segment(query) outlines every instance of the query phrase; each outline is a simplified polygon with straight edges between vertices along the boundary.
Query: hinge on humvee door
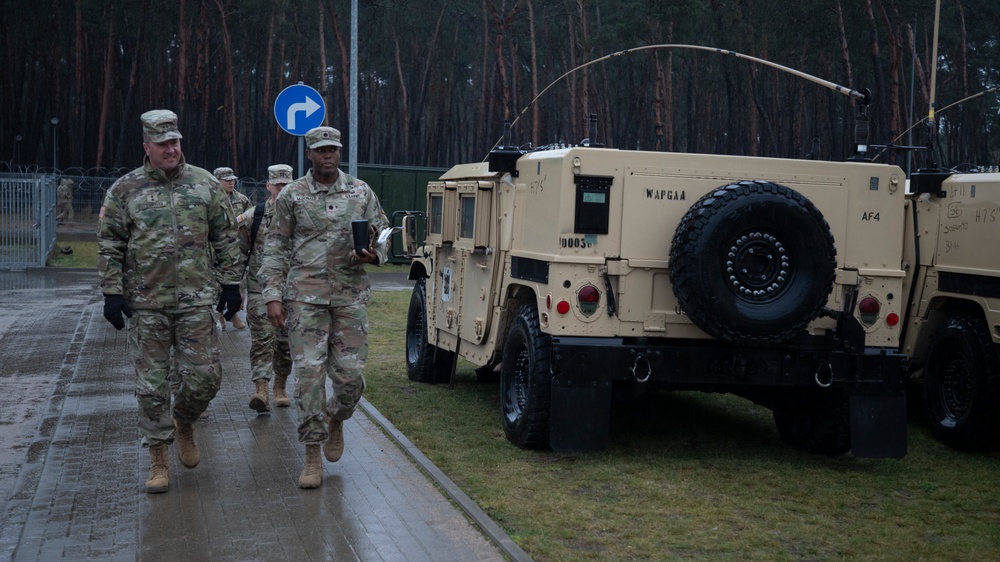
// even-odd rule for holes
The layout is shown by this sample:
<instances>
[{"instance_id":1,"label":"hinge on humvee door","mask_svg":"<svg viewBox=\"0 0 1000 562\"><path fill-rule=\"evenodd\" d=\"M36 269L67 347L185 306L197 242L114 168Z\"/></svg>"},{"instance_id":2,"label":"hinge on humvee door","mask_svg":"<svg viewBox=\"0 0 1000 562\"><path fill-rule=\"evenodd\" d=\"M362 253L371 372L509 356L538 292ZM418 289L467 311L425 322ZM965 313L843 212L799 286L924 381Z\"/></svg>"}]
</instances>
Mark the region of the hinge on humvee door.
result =
<instances>
[{"instance_id":1,"label":"hinge on humvee door","mask_svg":"<svg viewBox=\"0 0 1000 562\"><path fill-rule=\"evenodd\" d=\"M609 317L616 317L617 307L615 293L608 274L608 268L605 267L600 269L605 285L607 296L606 300L607 304L607 310Z\"/></svg>"}]
</instances>

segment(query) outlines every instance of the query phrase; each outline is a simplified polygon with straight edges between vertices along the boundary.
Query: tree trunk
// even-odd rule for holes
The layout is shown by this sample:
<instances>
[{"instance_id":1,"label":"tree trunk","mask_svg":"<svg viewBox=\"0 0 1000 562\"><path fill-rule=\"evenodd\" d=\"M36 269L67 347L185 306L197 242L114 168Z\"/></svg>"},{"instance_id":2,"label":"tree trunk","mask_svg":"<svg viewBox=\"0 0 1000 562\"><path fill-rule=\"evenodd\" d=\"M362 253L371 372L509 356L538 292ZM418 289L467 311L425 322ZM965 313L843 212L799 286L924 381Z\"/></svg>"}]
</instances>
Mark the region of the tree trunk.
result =
<instances>
[{"instance_id":1,"label":"tree trunk","mask_svg":"<svg viewBox=\"0 0 1000 562\"><path fill-rule=\"evenodd\" d=\"M85 41L84 21L82 7L82 0L76 0L75 4L74 59L74 84L72 105L73 117L73 123L67 123L67 129L75 132L72 140L75 146L73 153L78 156L73 161L83 162L86 144L86 94L83 83L85 60Z\"/></svg>"},{"instance_id":2,"label":"tree trunk","mask_svg":"<svg viewBox=\"0 0 1000 562\"><path fill-rule=\"evenodd\" d=\"M577 117L573 124L573 130L577 132L571 142L576 142L587 134L589 119L589 113L591 112L589 90L591 70L587 68L581 72L580 80L581 84L579 94L580 98ZM580 23L580 64L586 63L589 59L589 30L585 0L576 0L578 15ZM582 128L583 133L579 132Z\"/></svg>"},{"instance_id":3,"label":"tree trunk","mask_svg":"<svg viewBox=\"0 0 1000 562\"><path fill-rule=\"evenodd\" d=\"M481 85L478 115L476 115L475 146L483 146L486 142L487 135L485 128L488 119L487 112L490 89L488 83L489 51L490 47L488 39L489 35L488 12L487 10L488 0L482 0L482 42L483 46L481 66L479 74Z\"/></svg>"},{"instance_id":4,"label":"tree trunk","mask_svg":"<svg viewBox=\"0 0 1000 562\"><path fill-rule=\"evenodd\" d=\"M533 146L538 146L540 141L540 132L539 109L538 104L534 102L538 95L538 76L537 53L537 42L533 4L532 0L527 0L528 11L529 15L529 30L531 61L531 133L530 140Z\"/></svg>"},{"instance_id":5,"label":"tree trunk","mask_svg":"<svg viewBox=\"0 0 1000 562\"><path fill-rule=\"evenodd\" d=\"M193 99L201 99L201 104L196 142L199 152L204 152L208 142L215 139L210 137L208 122L212 98L209 94L209 69L211 58L211 53L208 29L205 23L208 17L207 13L208 7L207 2L202 2L199 19L201 23L198 27L196 35L196 43L199 47L194 75L196 86L193 90Z\"/></svg>"},{"instance_id":6,"label":"tree trunk","mask_svg":"<svg viewBox=\"0 0 1000 562\"><path fill-rule=\"evenodd\" d=\"M864 0L863 4L864 10L869 27L869 48L874 71L875 89L876 92L886 92L887 90L884 84L884 74L882 65L879 35L876 23L872 9L872 0ZM876 98L878 112L877 110L873 129L876 131L885 130L886 101L884 95Z\"/></svg>"},{"instance_id":7,"label":"tree trunk","mask_svg":"<svg viewBox=\"0 0 1000 562\"><path fill-rule=\"evenodd\" d=\"M955 153L953 153L953 162L969 162L971 154L976 154L979 142L978 127L972 126L972 112L967 110L966 106L960 106L955 109L959 112L958 118L951 120L958 125L952 129L967 140L963 143L959 138L949 144L955 147ZM961 99L966 99L969 95L968 56L968 39L963 4L962 0L956 0L957 14L959 25L959 41L956 47L957 52L956 61L956 66L960 73L961 85Z\"/></svg>"},{"instance_id":8,"label":"tree trunk","mask_svg":"<svg viewBox=\"0 0 1000 562\"><path fill-rule=\"evenodd\" d=\"M236 130L236 116L235 87L231 40L228 25L228 16L226 12L227 5L221 0L213 0L219 12L225 64L225 90L224 94L225 106L223 133L223 142L228 144L230 160L229 166L239 173L238 152Z\"/></svg>"},{"instance_id":9,"label":"tree trunk","mask_svg":"<svg viewBox=\"0 0 1000 562\"><path fill-rule=\"evenodd\" d=\"M900 96L901 52L901 40L895 26L891 22L882 0L877 0L879 9L886 31L887 48L890 66L889 115L889 130L882 133L887 135L886 139L894 139L902 127L901 109L899 104Z\"/></svg>"},{"instance_id":10,"label":"tree trunk","mask_svg":"<svg viewBox=\"0 0 1000 562\"><path fill-rule=\"evenodd\" d=\"M329 73L326 57L323 9L323 0L320 0L320 3L317 18L318 26L319 48L319 72L320 82L318 90L320 94L324 99L326 108L333 107L332 98L329 85L328 74ZM329 110L324 116L324 120L323 125L329 125L330 121Z\"/></svg>"},{"instance_id":11,"label":"tree trunk","mask_svg":"<svg viewBox=\"0 0 1000 562\"><path fill-rule=\"evenodd\" d=\"M108 28L107 46L104 67L104 79L102 91L102 99L97 138L97 151L94 165L98 167L102 166L104 162L105 139L107 132L107 123L111 109L111 96L113 83L115 42L115 21L113 4L107 4L106 9Z\"/></svg>"},{"instance_id":12,"label":"tree trunk","mask_svg":"<svg viewBox=\"0 0 1000 562\"><path fill-rule=\"evenodd\" d=\"M273 55L275 39L276 20L279 9L280 0L274 0L272 9L269 20L266 40L267 44L264 64L265 68L262 89L262 109L263 115L267 118L271 116L273 108L273 100L271 96Z\"/></svg>"},{"instance_id":13,"label":"tree trunk","mask_svg":"<svg viewBox=\"0 0 1000 562\"><path fill-rule=\"evenodd\" d=\"M188 46L190 35L190 29L187 22L186 9L186 0L178 0L178 9L179 13L178 22L179 35L177 61L178 68L177 75L177 104L176 111L178 115L183 115L185 110L187 85L186 82L188 71ZM136 48L143 44L139 43Z\"/></svg>"},{"instance_id":14,"label":"tree trunk","mask_svg":"<svg viewBox=\"0 0 1000 562\"><path fill-rule=\"evenodd\" d=\"M837 37L841 52L841 57L843 61L845 77L845 83L848 88L853 88L854 83L853 79L849 45L847 39L846 28L842 6L840 0L835 1L835 9L837 16L838 29L837 30Z\"/></svg>"},{"instance_id":15,"label":"tree trunk","mask_svg":"<svg viewBox=\"0 0 1000 562\"><path fill-rule=\"evenodd\" d=\"M408 96L405 80L398 39L394 33L395 56L397 76L400 95L398 106L400 113L401 111L402 130L400 135L403 140L403 147L402 147L404 158L409 158L410 151L409 148L410 123L410 118Z\"/></svg>"},{"instance_id":16,"label":"tree trunk","mask_svg":"<svg viewBox=\"0 0 1000 562\"><path fill-rule=\"evenodd\" d=\"M340 57L340 74L341 92L340 103L338 106L338 114L329 116L330 123L336 123L340 121L347 121L349 118L350 106L350 69L351 63L349 50L343 34L340 29L339 20L336 12L333 7L332 0L327 3L327 11L331 21L331 25L334 32ZM327 110L332 112L334 106L331 105Z\"/></svg>"},{"instance_id":17,"label":"tree trunk","mask_svg":"<svg viewBox=\"0 0 1000 562\"><path fill-rule=\"evenodd\" d=\"M112 164L113 169L121 166L124 158L126 135L129 125L133 123L131 112L137 86L137 78L142 42L145 32L145 24L149 1L141 0L138 16L137 31L134 45L132 62L129 74L128 84L124 100L124 108L122 114L122 124L119 129L118 139Z\"/></svg>"}]
</instances>

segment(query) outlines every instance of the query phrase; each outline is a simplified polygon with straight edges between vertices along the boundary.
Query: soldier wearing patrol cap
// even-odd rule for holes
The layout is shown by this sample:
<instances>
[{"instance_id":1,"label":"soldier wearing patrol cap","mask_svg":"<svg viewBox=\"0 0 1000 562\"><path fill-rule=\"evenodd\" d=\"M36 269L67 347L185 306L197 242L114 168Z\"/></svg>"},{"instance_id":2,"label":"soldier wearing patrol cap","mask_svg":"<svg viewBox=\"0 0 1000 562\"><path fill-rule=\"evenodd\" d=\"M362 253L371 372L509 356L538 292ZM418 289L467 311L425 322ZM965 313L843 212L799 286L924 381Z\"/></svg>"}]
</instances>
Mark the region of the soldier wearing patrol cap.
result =
<instances>
[{"instance_id":1,"label":"soldier wearing patrol cap","mask_svg":"<svg viewBox=\"0 0 1000 562\"><path fill-rule=\"evenodd\" d=\"M366 304L372 294L364 264L379 264L386 260L387 243L355 253L352 241L352 221L364 219L380 233L389 223L374 193L366 183L339 171L341 152L340 131L330 127L317 127L305 133L306 155L313 167L305 176L288 184L275 200L275 221L268 233L259 275L271 325L286 326L297 376L295 394L299 423L299 440L306 445L306 463L297 483L302 488L315 488L321 486L323 471L320 443L327 460L335 463L344 451L343 422L352 416L365 388L362 372L368 353ZM325 378L331 379L333 392L327 400Z\"/></svg>"},{"instance_id":2,"label":"soldier wearing patrol cap","mask_svg":"<svg viewBox=\"0 0 1000 562\"><path fill-rule=\"evenodd\" d=\"M100 212L98 229L100 286L105 298L104 316L117 330L129 325L129 347L136 369L136 394L139 412L138 423L143 445L149 448L151 464L145 490L150 493L166 492L169 487L167 451L176 438L181 464L192 469L201 460L192 427L219 390L221 379L219 342L212 308L231 318L241 306L239 283L242 272L235 213L217 179L206 170L187 164L182 153L176 114L166 109L142 113L144 165L119 178L108 190ZM180 384L171 408L170 374L172 354Z\"/></svg>"},{"instance_id":3,"label":"soldier wearing patrol cap","mask_svg":"<svg viewBox=\"0 0 1000 562\"><path fill-rule=\"evenodd\" d=\"M287 335L284 328L272 326L268 320L266 304L262 297L258 272L262 261L265 236L273 221L275 197L292 179L292 167L282 164L269 166L266 188L270 195L268 199L249 209L239 216L241 249L247 257L247 280L248 296L246 313L251 335L250 357L251 365L251 379L255 387L248 406L261 414L269 410L268 384L274 375L274 404L280 407L289 407L291 403L286 391L286 382L292 367Z\"/></svg>"},{"instance_id":4,"label":"soldier wearing patrol cap","mask_svg":"<svg viewBox=\"0 0 1000 562\"><path fill-rule=\"evenodd\" d=\"M213 171L213 175L218 179L228 197L229 201L237 215L241 214L248 209L253 207L253 204L247 196L235 189L235 183L238 178L231 167L218 167ZM239 330L243 330L247 327L237 313L231 320L233 327ZM221 328L225 329L226 320L220 315L219 320ZM246 288L245 283L241 283L242 294Z\"/></svg>"}]
</instances>

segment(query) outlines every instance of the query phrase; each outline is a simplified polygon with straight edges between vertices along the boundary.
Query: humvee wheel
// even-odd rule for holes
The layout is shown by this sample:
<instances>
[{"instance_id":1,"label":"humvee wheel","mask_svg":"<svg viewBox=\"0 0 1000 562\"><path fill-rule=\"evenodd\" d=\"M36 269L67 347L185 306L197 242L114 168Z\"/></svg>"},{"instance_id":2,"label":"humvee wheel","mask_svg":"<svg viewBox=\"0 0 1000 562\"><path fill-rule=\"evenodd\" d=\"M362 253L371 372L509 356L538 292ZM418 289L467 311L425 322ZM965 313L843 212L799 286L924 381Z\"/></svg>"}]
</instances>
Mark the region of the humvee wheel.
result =
<instances>
[{"instance_id":1,"label":"humvee wheel","mask_svg":"<svg viewBox=\"0 0 1000 562\"><path fill-rule=\"evenodd\" d=\"M961 315L952 318L933 337L930 343L923 378L923 390L925 409L934 436L951 447L965 451L992 451L1000 448L1000 348L992 341L987 324L980 317Z\"/></svg>"},{"instance_id":2,"label":"humvee wheel","mask_svg":"<svg viewBox=\"0 0 1000 562\"><path fill-rule=\"evenodd\" d=\"M435 384L449 381L451 366L453 359L453 352L438 348L428 341L426 301L426 284L425 279L418 279L414 286L408 309L406 329L406 359L407 375L410 381Z\"/></svg>"},{"instance_id":3,"label":"humvee wheel","mask_svg":"<svg viewBox=\"0 0 1000 562\"><path fill-rule=\"evenodd\" d=\"M551 378L549 366L551 346L551 339L540 331L537 312L533 305L524 305L517 311L508 331L504 345L500 380L503 427L508 440L521 448L536 449L549 448L549 417Z\"/></svg>"},{"instance_id":4,"label":"humvee wheel","mask_svg":"<svg viewBox=\"0 0 1000 562\"><path fill-rule=\"evenodd\" d=\"M848 398L844 393L835 391L825 392L817 395L810 391L808 395L796 394L793 399L773 409L773 416L780 438L791 446L809 453L836 456L847 453L851 449Z\"/></svg>"},{"instance_id":5,"label":"humvee wheel","mask_svg":"<svg viewBox=\"0 0 1000 562\"><path fill-rule=\"evenodd\" d=\"M785 186L762 181L745 181L721 187L705 195L691 207L678 226L671 244L669 269L672 288L681 308L699 328L717 339L740 345L783 342L801 332L823 310L833 286L836 264L836 252L830 227L819 210L804 196Z\"/></svg>"}]
</instances>

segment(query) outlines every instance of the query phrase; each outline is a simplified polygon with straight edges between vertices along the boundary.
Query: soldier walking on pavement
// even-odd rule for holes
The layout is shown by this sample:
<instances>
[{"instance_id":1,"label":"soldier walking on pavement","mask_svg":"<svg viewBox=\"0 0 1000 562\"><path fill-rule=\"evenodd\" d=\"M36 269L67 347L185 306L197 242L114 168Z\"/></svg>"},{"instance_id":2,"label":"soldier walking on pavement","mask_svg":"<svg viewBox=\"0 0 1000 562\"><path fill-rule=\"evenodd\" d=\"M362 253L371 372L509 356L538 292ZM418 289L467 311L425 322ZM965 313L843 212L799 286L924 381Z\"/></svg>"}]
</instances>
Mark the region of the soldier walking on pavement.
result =
<instances>
[{"instance_id":1,"label":"soldier walking on pavement","mask_svg":"<svg viewBox=\"0 0 1000 562\"><path fill-rule=\"evenodd\" d=\"M386 260L385 244L355 252L352 240L352 221L364 219L379 233L390 225L375 194L365 182L339 171L342 145L339 131L329 127L316 127L305 134L306 156L313 166L305 176L289 184L279 193L275 203L275 223L268 232L260 274L262 293L272 326L286 326L297 378L294 395L299 419L299 441L306 445L306 462L298 481L299 488L317 488L322 484L323 464L320 455L320 443L327 461L338 462L344 450L343 422L351 417L366 387L362 372L368 353L366 304L371 295L370 283L364 267L367 263L380 264ZM332 381L332 394L327 401L326 377Z\"/></svg>"},{"instance_id":2,"label":"soldier walking on pavement","mask_svg":"<svg viewBox=\"0 0 1000 562\"><path fill-rule=\"evenodd\" d=\"M166 109L142 113L144 165L120 178L109 188L100 212L98 229L100 286L105 298L104 317L119 331L126 325L123 315L129 319L129 346L136 370L136 393L139 413L138 425L144 447L149 447L151 464L146 486L147 493L166 492L169 487L167 451L176 436L181 464L191 469L199 464L200 456L192 426L219 390L221 378L219 339L212 308L230 318L241 308L239 282L242 271L236 227L236 216L217 180L206 170L187 164L182 153L176 114ZM180 383L171 411L171 391L168 383L172 353Z\"/></svg>"},{"instance_id":3,"label":"soldier walking on pavement","mask_svg":"<svg viewBox=\"0 0 1000 562\"><path fill-rule=\"evenodd\" d=\"M268 412L268 384L274 374L274 404L280 407L290 406L290 400L286 393L286 382L292 367L287 334L284 328L272 326L267 318L267 308L262 296L258 273L263 257L265 235L273 222L275 197L292 179L292 167L279 163L269 167L266 188L270 195L268 199L249 209L238 217L242 253L247 256L247 300L246 314L251 336L250 356L252 381L256 388L250 398L249 407L260 413Z\"/></svg>"},{"instance_id":4,"label":"soldier walking on pavement","mask_svg":"<svg viewBox=\"0 0 1000 562\"><path fill-rule=\"evenodd\" d=\"M213 174L219 181L227 195L230 203L238 216L243 213L248 209L255 207L248 197L235 189L235 183L238 178L231 167L219 167L214 170ZM231 320L233 327L241 331L247 327L237 314ZM241 282L241 293L245 293L246 286L245 282ZM225 330L225 319L220 317L220 324Z\"/></svg>"}]
</instances>

